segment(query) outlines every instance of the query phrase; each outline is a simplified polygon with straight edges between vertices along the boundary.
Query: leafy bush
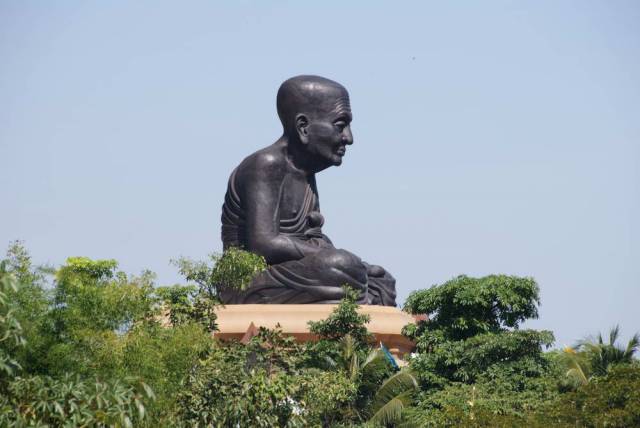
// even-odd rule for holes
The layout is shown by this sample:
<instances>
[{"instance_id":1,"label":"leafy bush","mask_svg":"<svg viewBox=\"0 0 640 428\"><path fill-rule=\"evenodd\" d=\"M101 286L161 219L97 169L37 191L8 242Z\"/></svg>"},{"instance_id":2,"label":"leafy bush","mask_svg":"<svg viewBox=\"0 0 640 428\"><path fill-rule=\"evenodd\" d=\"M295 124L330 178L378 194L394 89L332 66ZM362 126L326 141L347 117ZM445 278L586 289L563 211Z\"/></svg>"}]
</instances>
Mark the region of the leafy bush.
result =
<instances>
[{"instance_id":1,"label":"leafy bush","mask_svg":"<svg viewBox=\"0 0 640 428\"><path fill-rule=\"evenodd\" d=\"M9 301L9 297L18 290L18 282L16 276L6 270L6 261L0 262L0 393L6 381L6 380L14 374L16 370L21 368L19 363L13 357L16 348L24 345L25 341L22 332L22 327L19 321L15 315L15 308Z\"/></svg>"},{"instance_id":2,"label":"leafy bush","mask_svg":"<svg viewBox=\"0 0 640 428\"><path fill-rule=\"evenodd\" d=\"M366 314L359 314L356 310L360 307L356 302L358 297L358 293L350 287L344 286L345 296L340 303L327 319L316 322L310 321L309 323L310 331L315 334L322 340L330 340L334 341L342 338L348 335L355 339L357 344L366 344L373 337L367 332L366 325L370 320L370 316Z\"/></svg>"},{"instance_id":3,"label":"leafy bush","mask_svg":"<svg viewBox=\"0 0 640 428\"><path fill-rule=\"evenodd\" d=\"M523 418L557 395L556 366L543 354L542 349L553 344L553 335L550 331L518 330L519 324L528 318L537 317L538 287L533 279L493 275L479 279L460 276L440 286L412 293L404 308L415 314L430 313L429 319L405 327L404 332L416 341L416 354L411 360L411 367L421 381L423 391L418 398L418 409L409 412L409 420L427 426L479 424L480 415L501 415L502 423L508 424L512 421Z\"/></svg>"},{"instance_id":4,"label":"leafy bush","mask_svg":"<svg viewBox=\"0 0 640 428\"><path fill-rule=\"evenodd\" d=\"M299 355L299 349L291 339L283 338L280 334L261 329L259 335L252 339L247 346L234 342L219 345L213 348L209 355L194 368L186 380L184 390L179 395L179 417L189 425L215 426L258 426L262 427L299 425L305 422L300 403L295 399L299 394L300 383L295 379L295 368Z\"/></svg>"},{"instance_id":5,"label":"leafy bush","mask_svg":"<svg viewBox=\"0 0 640 428\"><path fill-rule=\"evenodd\" d=\"M416 337L425 336L418 345L426 350L430 345L424 339L432 341L445 340L462 340L476 335L502 331L506 328L517 328L523 320L538 318L537 306L540 302L538 285L533 279L502 275L492 275L481 278L472 278L461 275L439 286L435 286L429 289L411 292L404 306L405 311L414 314L430 314L429 320L420 324L417 330L411 330L407 332Z\"/></svg>"},{"instance_id":6,"label":"leafy bush","mask_svg":"<svg viewBox=\"0 0 640 428\"><path fill-rule=\"evenodd\" d=\"M36 376L14 379L9 386L7 396L0 397L0 426L34 426L71 427L88 426L105 427L110 426L131 427L145 419L145 402L154 398L152 390L145 383L127 384L117 380L106 382L95 380L82 381L78 376L66 375L57 380L47 376Z\"/></svg>"},{"instance_id":7,"label":"leafy bush","mask_svg":"<svg viewBox=\"0 0 640 428\"><path fill-rule=\"evenodd\" d=\"M184 257L171 261L177 267L186 280L196 285L167 287L160 290L160 294L169 310L169 316L173 324L191 320L200 323L206 327L211 332L217 329L215 310L216 306L221 304L219 294L224 288L244 289L248 286L253 278L267 267L264 257L233 247L220 254L211 254L208 261L195 261Z\"/></svg>"},{"instance_id":8,"label":"leafy bush","mask_svg":"<svg viewBox=\"0 0 640 428\"><path fill-rule=\"evenodd\" d=\"M521 359L510 363L492 365L486 372L479 374L474 383L450 382L440 389L426 389L419 396L419 406L408 411L407 420L417 426L463 426L467 425L488 426L526 426L525 422L534 412L555 401L559 395L556 385L561 372L551 363L543 369L538 362L527 359Z\"/></svg>"},{"instance_id":9,"label":"leafy bush","mask_svg":"<svg viewBox=\"0 0 640 428\"><path fill-rule=\"evenodd\" d=\"M450 381L472 383L483 373L495 365L504 365L524 359L528 361L530 365L536 365L530 372L538 374L547 364L541 353L542 346L549 346L553 340L553 335L546 331L540 332L532 330L520 330L498 333L489 333L476 336L460 341L445 341L434 347L430 352L422 353L412 361L412 365L417 372L423 374L422 378L427 384L440 385L445 384Z\"/></svg>"},{"instance_id":10,"label":"leafy bush","mask_svg":"<svg viewBox=\"0 0 640 428\"><path fill-rule=\"evenodd\" d=\"M138 277L131 277L117 271L117 264L111 260L95 261L85 258L70 258L55 274L54 286L47 290L42 271L32 266L26 251L17 243L12 246L3 265L10 270L3 278L22 278L23 283L8 292L14 308L11 312L23 327L22 334L28 346L10 346L12 360L21 367L22 382L44 382L48 385L56 385L57 379L66 379L72 374L78 385L93 384L98 379L109 379L104 388L131 384L117 379L143 379L156 392L157 400L146 402L146 415L161 421L174 411L175 399L181 383L197 360L210 347L212 340L209 333L199 323L187 322L173 328L162 328L157 320L163 297L157 294L153 286L153 275L147 272ZM57 393L55 387L51 386L52 398ZM37 302L29 301L30 297L38 298Z\"/></svg>"},{"instance_id":11,"label":"leafy bush","mask_svg":"<svg viewBox=\"0 0 640 428\"><path fill-rule=\"evenodd\" d=\"M376 349L366 328L369 317L358 313L356 298L351 290L327 319L309 325L320 340L300 345L279 330L262 329L246 344L213 340L219 289L229 286L244 288L265 265L263 260L234 248L205 262L177 261L189 284L157 288L150 271L134 277L119 271L115 261L73 257L58 269L35 267L23 246L16 241L0 265L0 426L434 426L631 426L640 425L640 365L634 355L638 348L637 334L624 348L615 344L619 329L613 329L607 344L601 336L562 351L542 353L554 340L551 332L519 329L520 322L538 315L539 288L533 279L499 275L480 278L458 277L442 285L412 293L405 307L414 314L430 313L430 319L406 326L404 332L417 343L408 369L398 370L381 349Z\"/></svg>"},{"instance_id":12,"label":"leafy bush","mask_svg":"<svg viewBox=\"0 0 640 428\"><path fill-rule=\"evenodd\" d=\"M264 257L232 246L221 254L211 254L208 261L194 261L184 257L173 261L185 278L196 283L212 298L216 297L220 288L225 287L237 289L243 289L247 287L253 278L267 267Z\"/></svg>"},{"instance_id":13,"label":"leafy bush","mask_svg":"<svg viewBox=\"0 0 640 428\"><path fill-rule=\"evenodd\" d=\"M551 403L541 412L537 415L537 419L541 424L572 427L578 426L595 427L631 427L640 426L640 365L636 362L632 364L624 364L614 367L603 377L597 378L575 391L560 396L558 400Z\"/></svg>"}]
</instances>

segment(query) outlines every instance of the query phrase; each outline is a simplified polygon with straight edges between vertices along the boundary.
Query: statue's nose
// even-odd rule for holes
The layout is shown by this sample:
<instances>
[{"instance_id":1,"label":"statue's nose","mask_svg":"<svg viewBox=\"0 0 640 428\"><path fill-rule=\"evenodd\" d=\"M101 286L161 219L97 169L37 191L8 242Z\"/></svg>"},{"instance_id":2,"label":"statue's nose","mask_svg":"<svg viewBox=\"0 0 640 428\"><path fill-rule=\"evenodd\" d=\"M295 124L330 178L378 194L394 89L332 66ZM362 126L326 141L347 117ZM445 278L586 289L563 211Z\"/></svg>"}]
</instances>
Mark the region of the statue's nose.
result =
<instances>
[{"instance_id":1,"label":"statue's nose","mask_svg":"<svg viewBox=\"0 0 640 428\"><path fill-rule=\"evenodd\" d=\"M347 145L349 145L353 144L353 136L351 131L349 127L348 127L344 129L343 134L343 139L342 137L343 142Z\"/></svg>"}]
</instances>

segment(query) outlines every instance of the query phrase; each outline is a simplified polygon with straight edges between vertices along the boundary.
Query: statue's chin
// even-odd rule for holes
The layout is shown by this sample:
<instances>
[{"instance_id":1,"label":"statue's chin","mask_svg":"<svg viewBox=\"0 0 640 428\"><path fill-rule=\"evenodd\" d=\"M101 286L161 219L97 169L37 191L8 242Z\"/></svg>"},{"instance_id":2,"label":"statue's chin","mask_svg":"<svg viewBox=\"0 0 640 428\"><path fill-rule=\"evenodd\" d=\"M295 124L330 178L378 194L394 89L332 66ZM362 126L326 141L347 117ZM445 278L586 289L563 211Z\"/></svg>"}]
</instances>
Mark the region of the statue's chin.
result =
<instances>
[{"instance_id":1,"label":"statue's chin","mask_svg":"<svg viewBox=\"0 0 640 428\"><path fill-rule=\"evenodd\" d=\"M316 158L315 164L318 170L322 170L332 166L340 166L342 163L342 156L336 155L327 156L320 158Z\"/></svg>"}]
</instances>

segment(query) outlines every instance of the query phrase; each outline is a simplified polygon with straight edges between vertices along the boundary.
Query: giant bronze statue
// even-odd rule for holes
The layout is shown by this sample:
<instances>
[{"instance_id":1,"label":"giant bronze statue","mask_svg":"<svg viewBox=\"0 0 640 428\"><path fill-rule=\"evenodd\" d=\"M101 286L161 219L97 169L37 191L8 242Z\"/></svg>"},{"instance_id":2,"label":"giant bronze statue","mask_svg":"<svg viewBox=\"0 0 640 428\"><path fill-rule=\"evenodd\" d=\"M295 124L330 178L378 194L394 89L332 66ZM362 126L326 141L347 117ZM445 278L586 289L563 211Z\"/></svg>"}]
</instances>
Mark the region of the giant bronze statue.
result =
<instances>
[{"instance_id":1,"label":"giant bronze statue","mask_svg":"<svg viewBox=\"0 0 640 428\"><path fill-rule=\"evenodd\" d=\"M280 87L277 96L277 111L283 126L283 134L275 143L248 156L231 174L222 210L222 237L224 248L237 247L262 255L270 267L255 277L247 289L241 291L226 289L221 292L222 302L230 304L256 303L274 304L337 303L344 295L343 286L347 284L359 291L359 303L375 305L395 306L395 279L380 266L368 264L352 253L335 247L330 239L321 232L324 220L320 210L315 174L331 166L340 166L347 146L354 143L350 127L352 116L348 93L342 85L319 76L298 76L287 80Z\"/></svg>"}]
</instances>

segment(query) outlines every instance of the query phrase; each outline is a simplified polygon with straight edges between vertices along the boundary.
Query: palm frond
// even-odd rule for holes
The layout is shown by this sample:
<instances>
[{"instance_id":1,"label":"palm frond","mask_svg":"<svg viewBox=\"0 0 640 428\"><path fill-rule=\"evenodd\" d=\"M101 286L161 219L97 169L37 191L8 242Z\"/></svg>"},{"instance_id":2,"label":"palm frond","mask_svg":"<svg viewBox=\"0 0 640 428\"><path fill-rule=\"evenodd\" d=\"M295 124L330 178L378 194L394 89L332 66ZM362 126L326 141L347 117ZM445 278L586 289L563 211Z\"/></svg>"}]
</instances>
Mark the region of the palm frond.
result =
<instances>
[{"instance_id":1,"label":"palm frond","mask_svg":"<svg viewBox=\"0 0 640 428\"><path fill-rule=\"evenodd\" d=\"M378 360L383 359L384 355L381 349L374 349L372 350L371 350L362 364L363 369L369 365L369 364L374 363Z\"/></svg>"},{"instance_id":2,"label":"palm frond","mask_svg":"<svg viewBox=\"0 0 640 428\"><path fill-rule=\"evenodd\" d=\"M387 426L393 424L397 424L401 419L403 410L411 404L411 391L406 391L395 396L389 400L374 413L368 421L368 425L375 426Z\"/></svg>"},{"instance_id":3,"label":"palm frond","mask_svg":"<svg viewBox=\"0 0 640 428\"><path fill-rule=\"evenodd\" d=\"M363 363L361 365L361 369L363 377L367 377L380 370L385 370L387 362L383 351L379 349L374 350L370 351Z\"/></svg>"},{"instance_id":4,"label":"palm frond","mask_svg":"<svg viewBox=\"0 0 640 428\"><path fill-rule=\"evenodd\" d=\"M590 371L588 362L583 352L577 352L571 348L566 348L560 355L560 361L565 367L567 369L566 376L581 385L586 385L589 381Z\"/></svg>"},{"instance_id":5,"label":"palm frond","mask_svg":"<svg viewBox=\"0 0 640 428\"><path fill-rule=\"evenodd\" d=\"M332 358L330 356L326 356L325 355L324 360L327 364L327 366L331 368L335 368L337 365L336 361Z\"/></svg>"},{"instance_id":6,"label":"palm frond","mask_svg":"<svg viewBox=\"0 0 640 428\"><path fill-rule=\"evenodd\" d=\"M413 391L418 387L417 381L411 372L407 371L399 371L385 380L376 393L373 399L371 407L371 413L375 413L400 394Z\"/></svg>"},{"instance_id":7,"label":"palm frond","mask_svg":"<svg viewBox=\"0 0 640 428\"><path fill-rule=\"evenodd\" d=\"M632 360L634 353L640 350L640 333L635 333L629 341L626 348L624 352L623 358L628 362Z\"/></svg>"},{"instance_id":8,"label":"palm frond","mask_svg":"<svg viewBox=\"0 0 640 428\"><path fill-rule=\"evenodd\" d=\"M575 381L576 381L577 384L581 385L585 385L588 383L588 379L585 374L581 367L577 366L579 367L572 368L567 371L566 374L567 377Z\"/></svg>"},{"instance_id":9,"label":"palm frond","mask_svg":"<svg viewBox=\"0 0 640 428\"><path fill-rule=\"evenodd\" d=\"M616 342L619 336L620 329L619 325L614 326L610 331L609 338L609 345L611 346L615 346L615 342Z\"/></svg>"},{"instance_id":10,"label":"palm frond","mask_svg":"<svg viewBox=\"0 0 640 428\"><path fill-rule=\"evenodd\" d=\"M360 364L358 356L356 353L353 353L348 367L349 377L351 381L355 381L360 373Z\"/></svg>"},{"instance_id":11,"label":"palm frond","mask_svg":"<svg viewBox=\"0 0 640 428\"><path fill-rule=\"evenodd\" d=\"M350 361L351 357L355 352L356 345L355 340L352 336L347 334L340 340L341 344L342 356L345 361Z\"/></svg>"},{"instance_id":12,"label":"palm frond","mask_svg":"<svg viewBox=\"0 0 640 428\"><path fill-rule=\"evenodd\" d=\"M356 350L356 342L354 338L350 335L346 335L340 340L341 344L341 353L342 363L351 380L355 380L358 375L360 370L360 366L358 356Z\"/></svg>"}]
</instances>

